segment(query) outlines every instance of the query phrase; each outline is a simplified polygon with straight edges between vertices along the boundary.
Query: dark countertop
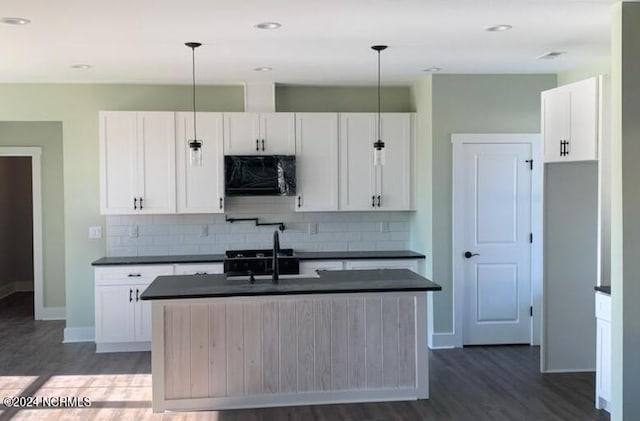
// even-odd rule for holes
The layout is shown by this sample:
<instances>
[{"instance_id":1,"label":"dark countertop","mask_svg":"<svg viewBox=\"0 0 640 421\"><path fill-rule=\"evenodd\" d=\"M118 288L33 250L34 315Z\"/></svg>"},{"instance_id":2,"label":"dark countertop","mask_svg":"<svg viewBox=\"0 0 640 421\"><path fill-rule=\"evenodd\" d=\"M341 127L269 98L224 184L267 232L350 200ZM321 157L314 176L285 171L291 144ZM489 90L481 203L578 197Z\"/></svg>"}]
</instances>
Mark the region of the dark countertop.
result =
<instances>
[{"instance_id":1,"label":"dark countertop","mask_svg":"<svg viewBox=\"0 0 640 421\"><path fill-rule=\"evenodd\" d=\"M225 257L225 254L211 254L207 255L182 255L160 256L105 257L92 262L92 266L129 265L198 263L222 263ZM358 251L344 252L340 251L310 252L295 252L296 256L302 261L309 260L340 260L363 259L424 259L425 255L408 250L394 251Z\"/></svg>"},{"instance_id":2,"label":"dark countertop","mask_svg":"<svg viewBox=\"0 0 640 421\"><path fill-rule=\"evenodd\" d=\"M595 289L596 291L605 293L610 295L611 293L611 286L609 285L605 285L607 286L596 286Z\"/></svg>"},{"instance_id":3,"label":"dark countertop","mask_svg":"<svg viewBox=\"0 0 640 421\"><path fill-rule=\"evenodd\" d=\"M141 295L141 299L146 300L246 296L283 295L315 294L356 293L387 292L410 292L439 291L442 287L407 269L381 269L379 270L359 270L319 271L319 277L303 277L280 279L279 284L272 284L270 279L259 279L252 286L245 277L228 278L223 274L158 276Z\"/></svg>"},{"instance_id":4,"label":"dark countertop","mask_svg":"<svg viewBox=\"0 0 640 421\"><path fill-rule=\"evenodd\" d=\"M129 265L163 264L198 263L222 263L225 257L225 254L210 254L208 255L181 255L159 256L143 256L121 257L104 257L93 262L91 266Z\"/></svg>"},{"instance_id":5,"label":"dark countertop","mask_svg":"<svg viewBox=\"0 0 640 421\"><path fill-rule=\"evenodd\" d=\"M393 251L347 251L343 252L337 251L311 252L297 252L295 253L301 261L306 260L346 260L369 259L405 259L409 258L418 259L424 259L425 255L408 250L395 250Z\"/></svg>"}]
</instances>

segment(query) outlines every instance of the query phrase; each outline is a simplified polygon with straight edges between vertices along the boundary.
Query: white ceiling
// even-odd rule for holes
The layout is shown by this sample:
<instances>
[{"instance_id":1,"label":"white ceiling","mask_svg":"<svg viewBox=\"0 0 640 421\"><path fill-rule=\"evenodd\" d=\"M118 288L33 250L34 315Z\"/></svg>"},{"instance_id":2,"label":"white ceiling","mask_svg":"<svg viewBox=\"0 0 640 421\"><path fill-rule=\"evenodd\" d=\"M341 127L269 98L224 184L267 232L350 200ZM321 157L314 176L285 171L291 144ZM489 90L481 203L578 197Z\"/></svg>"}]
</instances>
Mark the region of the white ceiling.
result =
<instances>
[{"instance_id":1,"label":"white ceiling","mask_svg":"<svg viewBox=\"0 0 640 421\"><path fill-rule=\"evenodd\" d=\"M183 42L196 41L205 44L196 50L197 84L224 84L259 81L295 84L374 84L376 79L376 53L369 48L374 44L387 44L390 48L382 53L383 84L402 84L417 80L424 75L423 69L435 66L443 68L443 73L557 73L609 55L609 8L613 0L105 0L1 0L0 16L17 16L30 19L33 23L23 26L0 24L0 82L191 83L191 52ZM265 21L282 22L282 28L275 30L258 30L253 25ZM511 31L495 33L484 31L484 27L507 23L514 27ZM568 52L555 60L536 60L537 56L552 50ZM90 70L76 70L69 67L80 62L94 65ZM272 72L256 72L251 69L262 66L273 67Z\"/></svg>"}]
</instances>

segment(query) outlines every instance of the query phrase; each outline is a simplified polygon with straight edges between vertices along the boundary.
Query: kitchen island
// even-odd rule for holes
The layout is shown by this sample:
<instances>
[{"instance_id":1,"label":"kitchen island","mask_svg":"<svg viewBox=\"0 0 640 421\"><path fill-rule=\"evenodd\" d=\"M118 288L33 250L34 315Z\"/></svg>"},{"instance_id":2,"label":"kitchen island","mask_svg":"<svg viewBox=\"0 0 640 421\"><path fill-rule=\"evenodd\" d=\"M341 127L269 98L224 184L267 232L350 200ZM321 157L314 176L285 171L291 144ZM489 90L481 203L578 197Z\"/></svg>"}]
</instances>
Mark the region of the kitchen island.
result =
<instances>
[{"instance_id":1,"label":"kitchen island","mask_svg":"<svg viewBox=\"0 0 640 421\"><path fill-rule=\"evenodd\" d=\"M442 289L438 285L408 270L400 269L375 270L320 271L317 277L282 277L277 285L269 279L259 279L253 284L242 278L228 278L224 275L158 276L141 296L141 300L152 300L152 375L154 411L220 409L374 401L407 400L428 398L428 374L426 293Z\"/></svg>"}]
</instances>

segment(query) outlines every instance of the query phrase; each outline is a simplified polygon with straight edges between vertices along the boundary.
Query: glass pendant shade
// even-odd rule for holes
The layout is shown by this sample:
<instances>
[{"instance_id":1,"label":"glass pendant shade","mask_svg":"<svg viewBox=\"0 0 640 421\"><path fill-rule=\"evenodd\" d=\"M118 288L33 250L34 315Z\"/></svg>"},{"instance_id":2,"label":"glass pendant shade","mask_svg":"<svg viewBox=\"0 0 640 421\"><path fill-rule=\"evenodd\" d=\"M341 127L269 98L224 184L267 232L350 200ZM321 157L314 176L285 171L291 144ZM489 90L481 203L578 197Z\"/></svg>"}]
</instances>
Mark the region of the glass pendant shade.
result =
<instances>
[{"instance_id":1,"label":"glass pendant shade","mask_svg":"<svg viewBox=\"0 0 640 421\"><path fill-rule=\"evenodd\" d=\"M385 164L385 149L384 144L385 143L380 140L378 140L378 141L374 143L374 165L379 166L381 166Z\"/></svg>"},{"instance_id":2,"label":"glass pendant shade","mask_svg":"<svg viewBox=\"0 0 640 421\"><path fill-rule=\"evenodd\" d=\"M200 140L194 139L188 141L189 151L189 164L192 166L202 166L202 146L203 142Z\"/></svg>"}]
</instances>

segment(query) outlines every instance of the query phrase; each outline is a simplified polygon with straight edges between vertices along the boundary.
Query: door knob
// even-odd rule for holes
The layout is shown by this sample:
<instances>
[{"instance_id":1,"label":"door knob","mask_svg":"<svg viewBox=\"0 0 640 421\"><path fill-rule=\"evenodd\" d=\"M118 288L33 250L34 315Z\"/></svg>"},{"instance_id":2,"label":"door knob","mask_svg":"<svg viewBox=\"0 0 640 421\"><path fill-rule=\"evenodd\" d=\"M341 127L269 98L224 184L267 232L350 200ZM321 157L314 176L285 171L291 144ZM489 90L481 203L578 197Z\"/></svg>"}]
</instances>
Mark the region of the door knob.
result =
<instances>
[{"instance_id":1,"label":"door knob","mask_svg":"<svg viewBox=\"0 0 640 421\"><path fill-rule=\"evenodd\" d=\"M473 253L469 251L467 251L464 253L464 257L468 259L474 256L478 256L480 254L476 253Z\"/></svg>"}]
</instances>

